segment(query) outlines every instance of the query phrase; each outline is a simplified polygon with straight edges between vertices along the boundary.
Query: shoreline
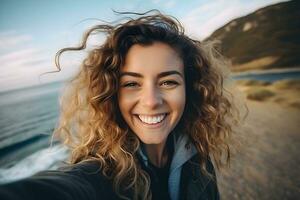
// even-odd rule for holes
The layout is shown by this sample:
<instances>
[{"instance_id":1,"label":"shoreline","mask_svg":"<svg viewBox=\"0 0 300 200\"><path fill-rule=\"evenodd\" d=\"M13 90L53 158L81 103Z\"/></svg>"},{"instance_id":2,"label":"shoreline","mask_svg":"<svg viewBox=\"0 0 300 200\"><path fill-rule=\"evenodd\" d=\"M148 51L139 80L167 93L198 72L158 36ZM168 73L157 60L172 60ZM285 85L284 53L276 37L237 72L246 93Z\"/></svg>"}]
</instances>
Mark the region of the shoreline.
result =
<instances>
[{"instance_id":1,"label":"shoreline","mask_svg":"<svg viewBox=\"0 0 300 200\"><path fill-rule=\"evenodd\" d=\"M271 74L278 74L283 73L296 72L300 72L300 66L291 68L278 69L274 68L272 69L266 69L256 70L252 70L241 72L231 72L232 76L250 75L254 75Z\"/></svg>"}]
</instances>

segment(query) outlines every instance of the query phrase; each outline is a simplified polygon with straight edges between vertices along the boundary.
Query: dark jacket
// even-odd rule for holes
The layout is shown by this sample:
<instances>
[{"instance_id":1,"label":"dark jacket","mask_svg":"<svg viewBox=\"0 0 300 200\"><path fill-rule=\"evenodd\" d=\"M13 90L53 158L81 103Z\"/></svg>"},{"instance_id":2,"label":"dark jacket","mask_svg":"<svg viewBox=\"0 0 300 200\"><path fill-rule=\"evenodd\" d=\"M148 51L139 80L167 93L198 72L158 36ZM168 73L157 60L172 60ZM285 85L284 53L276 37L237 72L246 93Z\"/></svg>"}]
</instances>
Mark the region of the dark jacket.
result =
<instances>
[{"instance_id":1,"label":"dark jacket","mask_svg":"<svg viewBox=\"0 0 300 200\"><path fill-rule=\"evenodd\" d=\"M185 163L182 169L181 175L180 186L180 190L179 199L182 200L218 200L221 198L220 197L217 185L217 181L215 171L213 165L210 160L208 160L206 166L207 170L212 176L213 177L209 177L201 172L200 166L197 155L195 155L192 159Z\"/></svg>"},{"instance_id":2,"label":"dark jacket","mask_svg":"<svg viewBox=\"0 0 300 200\"><path fill-rule=\"evenodd\" d=\"M115 193L112 186L112 181L102 175L99 164L95 161L87 161L66 167L62 169L53 171L45 171L28 178L8 184L0 186L0 200L25 200L29 199L38 200L103 200L116 200L120 199ZM164 196L168 196L172 200L219 200L219 194L216 181L214 168L210 160L207 160L206 167L208 172L213 175L211 179L200 171L199 156L195 147L189 143L189 139L187 135L173 133L168 141L169 149L173 149L172 156L170 163L167 180L165 184L166 189L156 190L160 186L161 182L156 174L152 172L146 152L140 147L138 156L142 168L149 174L151 181L151 189L158 199L161 199L159 193L167 192ZM132 193L129 192L124 195L130 197Z\"/></svg>"},{"instance_id":3,"label":"dark jacket","mask_svg":"<svg viewBox=\"0 0 300 200\"><path fill-rule=\"evenodd\" d=\"M109 200L115 200L119 199L114 192L112 186L112 182L106 178L101 174L99 166L94 162L86 162L74 165L58 170L41 172L31 177L15 182L0 186L0 200L25 200L29 199L44 200L100 200L98 199ZM219 199L219 195L216 183L217 182L203 175L200 171L199 165L196 162L196 155L191 160L185 163L182 169L182 174L180 182L180 199L193 200ZM208 170L214 175L213 165L208 161Z\"/></svg>"}]
</instances>

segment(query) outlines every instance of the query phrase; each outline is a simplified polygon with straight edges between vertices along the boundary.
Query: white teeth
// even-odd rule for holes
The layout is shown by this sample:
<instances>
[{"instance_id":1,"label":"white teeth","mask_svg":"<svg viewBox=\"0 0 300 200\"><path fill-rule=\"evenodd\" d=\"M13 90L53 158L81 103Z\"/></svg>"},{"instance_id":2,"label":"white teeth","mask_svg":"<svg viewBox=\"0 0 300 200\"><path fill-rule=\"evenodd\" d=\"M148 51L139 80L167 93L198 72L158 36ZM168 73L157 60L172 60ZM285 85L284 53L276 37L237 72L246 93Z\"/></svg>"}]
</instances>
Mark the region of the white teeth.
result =
<instances>
[{"instance_id":1,"label":"white teeth","mask_svg":"<svg viewBox=\"0 0 300 200\"><path fill-rule=\"evenodd\" d=\"M163 115L153 116L155 117L143 115L138 115L139 119L143 122L149 124L155 124L160 122L165 118L166 114L161 114Z\"/></svg>"}]
</instances>

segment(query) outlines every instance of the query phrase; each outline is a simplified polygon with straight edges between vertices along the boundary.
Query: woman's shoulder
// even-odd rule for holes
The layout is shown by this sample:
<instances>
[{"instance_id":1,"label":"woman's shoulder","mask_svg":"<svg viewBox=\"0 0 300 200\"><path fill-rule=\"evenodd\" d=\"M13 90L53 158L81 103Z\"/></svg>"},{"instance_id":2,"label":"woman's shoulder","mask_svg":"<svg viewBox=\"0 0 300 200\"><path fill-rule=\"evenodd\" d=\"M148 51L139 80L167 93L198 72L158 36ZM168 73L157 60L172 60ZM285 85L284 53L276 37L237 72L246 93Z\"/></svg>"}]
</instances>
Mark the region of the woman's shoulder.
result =
<instances>
[{"instance_id":1,"label":"woman's shoulder","mask_svg":"<svg viewBox=\"0 0 300 200\"><path fill-rule=\"evenodd\" d=\"M60 167L56 170L53 171L54 172L70 174L79 175L88 175L86 176L93 175L97 175L93 177L104 178L103 174L102 176L101 165L96 161L92 161L88 160L90 161L82 161L75 164L65 164ZM52 172L51 171L47 171L50 172Z\"/></svg>"},{"instance_id":2,"label":"woman's shoulder","mask_svg":"<svg viewBox=\"0 0 300 200\"><path fill-rule=\"evenodd\" d=\"M9 199L13 200L24 199L62 199L66 200L70 199L74 200L79 199L91 199L89 200L105 198L106 199L117 199L113 191L111 181L103 175L99 163L92 161L87 161L79 163L65 166L57 170L49 170L40 172L31 177L7 184L0 186L0 199Z\"/></svg>"}]
</instances>

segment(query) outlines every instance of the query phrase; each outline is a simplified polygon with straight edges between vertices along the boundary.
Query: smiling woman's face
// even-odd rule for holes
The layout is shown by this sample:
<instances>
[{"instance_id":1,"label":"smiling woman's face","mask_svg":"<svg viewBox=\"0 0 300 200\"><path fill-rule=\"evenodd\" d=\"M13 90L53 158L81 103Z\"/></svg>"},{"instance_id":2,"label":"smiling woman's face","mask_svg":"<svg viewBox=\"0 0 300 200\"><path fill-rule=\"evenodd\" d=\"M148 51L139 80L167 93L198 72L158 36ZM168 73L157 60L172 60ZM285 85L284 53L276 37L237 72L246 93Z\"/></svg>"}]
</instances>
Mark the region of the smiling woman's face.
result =
<instances>
[{"instance_id":1,"label":"smiling woman's face","mask_svg":"<svg viewBox=\"0 0 300 200\"><path fill-rule=\"evenodd\" d=\"M139 138L144 144L164 144L169 134L175 127L179 121L184 111L186 97L185 94L185 85L183 61L173 49L167 44L157 42L149 46L133 45L129 50L125 59L125 64L121 69L120 87L118 97L119 108L123 117L131 129Z\"/></svg>"}]
</instances>

